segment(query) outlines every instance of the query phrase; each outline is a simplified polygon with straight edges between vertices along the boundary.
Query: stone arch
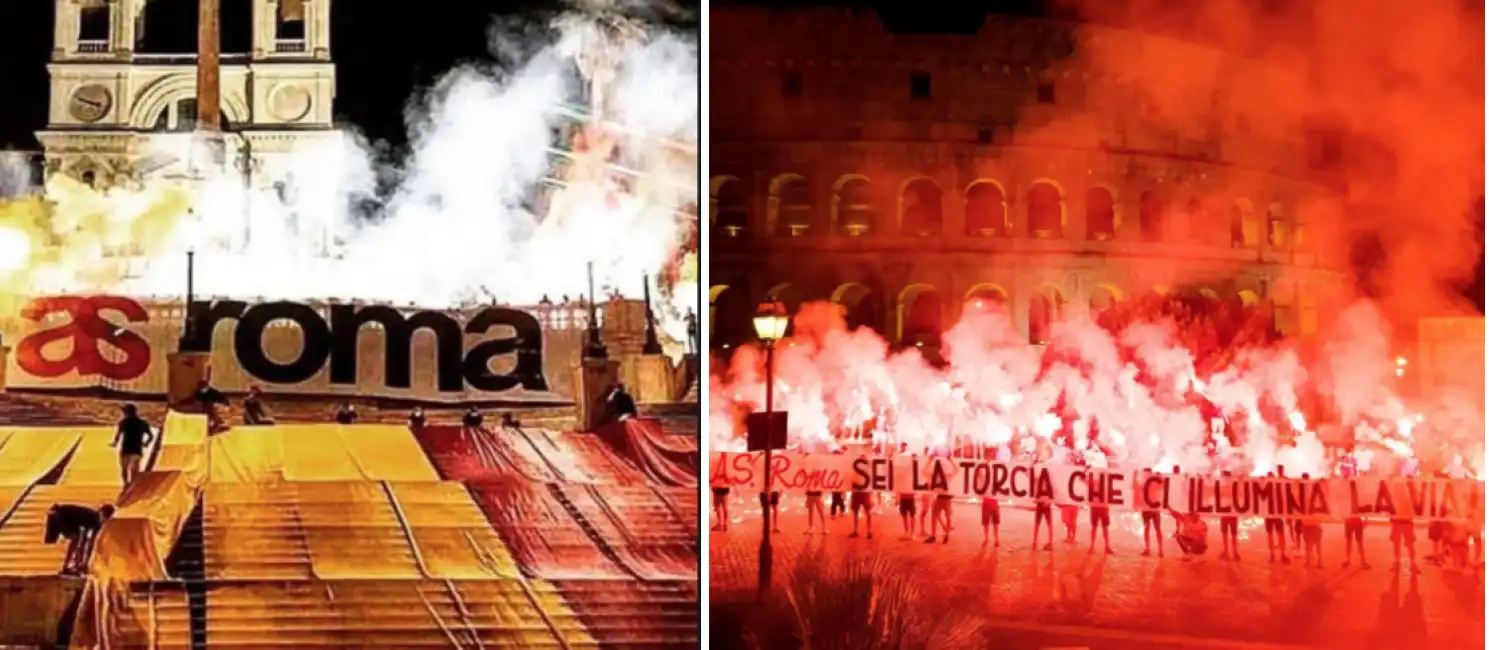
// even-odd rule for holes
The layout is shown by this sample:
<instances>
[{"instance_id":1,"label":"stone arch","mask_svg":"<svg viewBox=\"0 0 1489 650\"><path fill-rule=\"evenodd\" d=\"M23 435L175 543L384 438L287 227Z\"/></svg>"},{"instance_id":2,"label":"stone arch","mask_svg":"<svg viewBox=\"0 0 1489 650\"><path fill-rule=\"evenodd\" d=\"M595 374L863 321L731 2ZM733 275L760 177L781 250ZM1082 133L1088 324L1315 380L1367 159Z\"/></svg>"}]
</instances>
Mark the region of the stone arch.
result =
<instances>
[{"instance_id":1,"label":"stone arch","mask_svg":"<svg viewBox=\"0 0 1489 650\"><path fill-rule=\"evenodd\" d=\"M986 237L1004 237L1009 231L1007 197L1004 187L995 179L979 178L970 183L964 191L965 223L965 234L969 236Z\"/></svg>"},{"instance_id":2,"label":"stone arch","mask_svg":"<svg viewBox=\"0 0 1489 650\"><path fill-rule=\"evenodd\" d=\"M868 286L857 282L849 282L841 285L834 290L830 299L841 308L847 326L850 331L862 327L877 330L883 327L883 296Z\"/></svg>"},{"instance_id":3,"label":"stone arch","mask_svg":"<svg viewBox=\"0 0 1489 650\"><path fill-rule=\"evenodd\" d=\"M783 282L775 285L766 292L764 300L781 302L787 309L788 313L793 314L797 313L805 300L807 294L798 286L789 282Z\"/></svg>"},{"instance_id":4,"label":"stone arch","mask_svg":"<svg viewBox=\"0 0 1489 650\"><path fill-rule=\"evenodd\" d=\"M935 181L925 176L916 176L906 180L902 185L899 194L899 211L902 235L915 237L932 237L941 235L943 220L943 192Z\"/></svg>"},{"instance_id":5,"label":"stone arch","mask_svg":"<svg viewBox=\"0 0 1489 650\"><path fill-rule=\"evenodd\" d=\"M725 285L715 285L710 288L709 319L708 326L710 347L733 348L752 340L754 335L753 324L754 307L745 291L741 288Z\"/></svg>"},{"instance_id":6,"label":"stone arch","mask_svg":"<svg viewBox=\"0 0 1489 650\"><path fill-rule=\"evenodd\" d=\"M1165 199L1158 193L1154 191L1144 191L1139 198L1139 213L1138 217L1141 240L1148 242L1159 242L1164 239L1164 235L1167 207Z\"/></svg>"},{"instance_id":7,"label":"stone arch","mask_svg":"<svg viewBox=\"0 0 1489 650\"><path fill-rule=\"evenodd\" d=\"M1049 343L1054 324L1059 320L1065 304L1065 292L1060 288L1050 283L1045 283L1038 286L1030 293L1028 301L1028 339L1031 344L1040 345Z\"/></svg>"},{"instance_id":8,"label":"stone arch","mask_svg":"<svg viewBox=\"0 0 1489 650\"><path fill-rule=\"evenodd\" d=\"M834 234L841 234L851 236L875 235L879 227L878 218L873 206L871 181L868 177L860 174L847 174L840 177L834 182L832 196L831 218Z\"/></svg>"},{"instance_id":9,"label":"stone arch","mask_svg":"<svg viewBox=\"0 0 1489 650\"><path fill-rule=\"evenodd\" d=\"M1254 248L1257 243L1257 230L1255 220L1255 209L1251 201L1245 198L1238 198L1232 204L1229 213L1230 244L1232 248Z\"/></svg>"},{"instance_id":10,"label":"stone arch","mask_svg":"<svg viewBox=\"0 0 1489 650\"><path fill-rule=\"evenodd\" d=\"M178 100L196 96L196 80L194 73L187 75L168 75L149 85L140 92L131 109L129 119L131 126L138 129L147 130L153 127L158 116ZM225 119L236 124L248 124L251 120L247 104L244 98L235 93L223 93L220 99L220 109Z\"/></svg>"},{"instance_id":11,"label":"stone arch","mask_svg":"<svg viewBox=\"0 0 1489 650\"><path fill-rule=\"evenodd\" d=\"M940 295L936 288L928 284L919 283L907 286L900 292L897 304L897 340L903 345L919 345L934 344L939 338L942 328L941 318L942 304Z\"/></svg>"},{"instance_id":12,"label":"stone arch","mask_svg":"<svg viewBox=\"0 0 1489 650\"><path fill-rule=\"evenodd\" d=\"M1088 301L1089 309L1093 319L1100 321L1101 315L1114 308L1123 300L1123 291L1113 283L1098 283L1092 289Z\"/></svg>"},{"instance_id":13,"label":"stone arch","mask_svg":"<svg viewBox=\"0 0 1489 650\"><path fill-rule=\"evenodd\" d=\"M964 295L962 308L964 312L988 313L1000 310L1006 311L1008 307L1008 292L1002 287L994 283L986 282L973 285Z\"/></svg>"},{"instance_id":14,"label":"stone arch","mask_svg":"<svg viewBox=\"0 0 1489 650\"><path fill-rule=\"evenodd\" d=\"M744 182L737 177L728 175L714 176L710 181L710 224L724 234L731 237L741 235L747 227L747 197Z\"/></svg>"},{"instance_id":15,"label":"stone arch","mask_svg":"<svg viewBox=\"0 0 1489 650\"><path fill-rule=\"evenodd\" d=\"M1026 209L1027 229L1030 237L1056 239L1063 237L1065 224L1067 219L1064 189L1055 181L1048 179L1038 179L1030 186L1026 196Z\"/></svg>"},{"instance_id":16,"label":"stone arch","mask_svg":"<svg viewBox=\"0 0 1489 650\"><path fill-rule=\"evenodd\" d=\"M767 225L769 232L782 236L801 236L809 233L811 224L811 205L810 188L804 176L793 173L784 173L777 176L771 180L768 190L767 215Z\"/></svg>"},{"instance_id":17,"label":"stone arch","mask_svg":"<svg viewBox=\"0 0 1489 650\"><path fill-rule=\"evenodd\" d=\"M1096 241L1110 240L1115 239L1118 231L1119 223L1117 204L1115 194L1110 188L1098 185L1088 189L1085 203L1086 225L1088 239Z\"/></svg>"}]
</instances>

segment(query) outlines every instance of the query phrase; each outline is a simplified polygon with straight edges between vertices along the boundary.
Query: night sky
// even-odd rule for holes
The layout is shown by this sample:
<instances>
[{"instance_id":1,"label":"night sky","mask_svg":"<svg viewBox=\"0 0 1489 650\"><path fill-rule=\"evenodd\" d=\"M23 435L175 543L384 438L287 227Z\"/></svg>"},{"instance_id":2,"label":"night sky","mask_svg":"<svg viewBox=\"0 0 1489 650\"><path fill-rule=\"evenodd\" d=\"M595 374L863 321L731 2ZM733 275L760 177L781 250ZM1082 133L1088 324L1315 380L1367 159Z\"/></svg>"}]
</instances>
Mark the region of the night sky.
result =
<instances>
[{"instance_id":1,"label":"night sky","mask_svg":"<svg viewBox=\"0 0 1489 650\"><path fill-rule=\"evenodd\" d=\"M337 122L353 124L371 138L399 145L407 138L402 113L406 100L461 62L489 61L488 32L495 21L543 23L562 6L558 2L476 0L425 0L415 3L360 0L332 0L332 57L337 65L338 84L335 111ZM37 149L33 131L46 127L48 82L46 68L50 54L54 0L11 0L0 3L0 24L7 25L6 38L0 40L0 87L5 89L7 100L0 103L0 149ZM195 50L195 0L150 0L146 16L146 37L141 51L190 52ZM223 52L244 52L249 46L249 0L223 0ZM696 11L674 11L648 17L696 27Z\"/></svg>"}]
</instances>

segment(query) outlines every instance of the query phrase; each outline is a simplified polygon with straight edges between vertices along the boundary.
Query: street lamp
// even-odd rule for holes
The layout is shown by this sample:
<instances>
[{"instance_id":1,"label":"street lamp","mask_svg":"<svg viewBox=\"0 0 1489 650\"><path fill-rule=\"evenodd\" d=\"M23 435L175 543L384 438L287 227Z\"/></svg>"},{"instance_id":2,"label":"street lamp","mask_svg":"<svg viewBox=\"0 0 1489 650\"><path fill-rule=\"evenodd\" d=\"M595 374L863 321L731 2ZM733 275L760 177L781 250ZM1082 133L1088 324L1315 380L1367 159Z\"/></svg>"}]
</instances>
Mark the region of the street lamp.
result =
<instances>
[{"instance_id":1,"label":"street lamp","mask_svg":"<svg viewBox=\"0 0 1489 650\"><path fill-rule=\"evenodd\" d=\"M766 393L765 416L768 431L772 422L773 402L773 353L776 341L783 337L789 323L789 316L784 305L776 301L768 301L758 306L753 322L758 337L766 348ZM773 479L771 471L773 443L768 435L764 454L765 476L764 491L761 495L762 517L762 532L760 552L759 596L762 600L770 588L773 560L771 541L772 524L771 519L771 502Z\"/></svg>"}]
</instances>

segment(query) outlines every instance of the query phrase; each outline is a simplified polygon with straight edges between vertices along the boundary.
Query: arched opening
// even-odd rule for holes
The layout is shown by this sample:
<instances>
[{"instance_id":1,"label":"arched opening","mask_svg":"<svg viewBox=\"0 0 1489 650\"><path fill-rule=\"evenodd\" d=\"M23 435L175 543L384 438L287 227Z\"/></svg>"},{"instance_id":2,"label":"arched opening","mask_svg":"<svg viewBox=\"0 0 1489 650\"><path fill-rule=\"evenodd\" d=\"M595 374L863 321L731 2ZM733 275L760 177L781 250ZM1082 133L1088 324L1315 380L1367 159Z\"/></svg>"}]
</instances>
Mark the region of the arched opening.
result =
<instances>
[{"instance_id":1,"label":"arched opening","mask_svg":"<svg viewBox=\"0 0 1489 650\"><path fill-rule=\"evenodd\" d=\"M1121 300L1121 291L1112 284L1101 284L1092 289L1089 299L1089 307L1091 319L1097 323L1105 325L1105 319L1110 311L1115 309Z\"/></svg>"},{"instance_id":2,"label":"arched opening","mask_svg":"<svg viewBox=\"0 0 1489 650\"><path fill-rule=\"evenodd\" d=\"M780 283L771 288L765 295L765 301L776 301L782 303L786 308L788 313L793 315L798 312L804 301L806 294L798 287L790 283Z\"/></svg>"},{"instance_id":3,"label":"arched opening","mask_svg":"<svg viewBox=\"0 0 1489 650\"><path fill-rule=\"evenodd\" d=\"M1057 288L1046 285L1036 290L1029 298L1028 331L1030 344L1041 345L1048 344L1051 339L1054 324L1058 321L1064 306L1064 296Z\"/></svg>"},{"instance_id":4,"label":"arched opening","mask_svg":"<svg viewBox=\"0 0 1489 650\"><path fill-rule=\"evenodd\" d=\"M848 283L837 288L832 295L832 301L842 309L846 325L850 331L865 327L878 332L884 326L883 309L883 296L861 283Z\"/></svg>"},{"instance_id":5,"label":"arched opening","mask_svg":"<svg viewBox=\"0 0 1489 650\"><path fill-rule=\"evenodd\" d=\"M1280 203L1271 203L1268 208L1266 225L1267 229L1267 240L1270 247L1281 250L1286 250L1288 237L1286 220L1283 208Z\"/></svg>"},{"instance_id":6,"label":"arched opening","mask_svg":"<svg viewBox=\"0 0 1489 650\"><path fill-rule=\"evenodd\" d=\"M1027 194L1028 204L1027 210L1029 234L1036 238L1058 238L1063 236L1063 201L1060 191L1049 183L1040 182L1032 186Z\"/></svg>"},{"instance_id":7,"label":"arched opening","mask_svg":"<svg viewBox=\"0 0 1489 650\"><path fill-rule=\"evenodd\" d=\"M968 186L965 196L965 231L967 235L978 237L1000 237L1006 235L1008 227L1006 198L1003 191L996 183L981 181Z\"/></svg>"},{"instance_id":8,"label":"arched opening","mask_svg":"<svg viewBox=\"0 0 1489 650\"><path fill-rule=\"evenodd\" d=\"M1162 198L1154 192L1148 191L1141 194L1139 202L1139 227L1141 239L1146 242L1159 242L1164 239L1165 215L1166 206Z\"/></svg>"},{"instance_id":9,"label":"arched opening","mask_svg":"<svg viewBox=\"0 0 1489 650\"><path fill-rule=\"evenodd\" d=\"M710 347L719 348L734 348L751 340L754 334L753 323L754 307L743 290L725 285L716 285L710 288L709 323Z\"/></svg>"},{"instance_id":10,"label":"arched opening","mask_svg":"<svg viewBox=\"0 0 1489 650\"><path fill-rule=\"evenodd\" d=\"M1236 199L1236 204L1230 214L1230 245L1234 248L1257 248L1257 219L1255 219L1255 209L1248 199Z\"/></svg>"},{"instance_id":11,"label":"arched opening","mask_svg":"<svg viewBox=\"0 0 1489 650\"><path fill-rule=\"evenodd\" d=\"M931 286L922 284L909 286L902 292L899 303L901 330L899 339L902 345L912 345L920 347L937 344L941 331L941 310L942 302L939 293Z\"/></svg>"},{"instance_id":12,"label":"arched opening","mask_svg":"<svg viewBox=\"0 0 1489 650\"><path fill-rule=\"evenodd\" d=\"M1089 239L1099 241L1115 239L1116 235L1116 219L1115 202L1110 191L1105 188L1094 187L1088 190L1086 198L1086 220Z\"/></svg>"},{"instance_id":13,"label":"arched opening","mask_svg":"<svg viewBox=\"0 0 1489 650\"><path fill-rule=\"evenodd\" d=\"M92 189L97 189L97 176L95 172L91 170L82 172L79 176L79 180L85 185Z\"/></svg>"},{"instance_id":14,"label":"arched opening","mask_svg":"<svg viewBox=\"0 0 1489 650\"><path fill-rule=\"evenodd\" d=\"M1245 219L1245 214L1240 204L1236 203L1230 207L1228 216L1229 224L1229 235L1230 247L1234 249L1238 249L1247 247Z\"/></svg>"},{"instance_id":15,"label":"arched opening","mask_svg":"<svg viewBox=\"0 0 1489 650\"><path fill-rule=\"evenodd\" d=\"M1208 217L1208 213L1202 200L1198 197L1190 197L1185 206L1185 218L1187 229L1186 235L1188 240L1199 243L1206 244L1210 242L1212 225Z\"/></svg>"},{"instance_id":16,"label":"arched opening","mask_svg":"<svg viewBox=\"0 0 1489 650\"><path fill-rule=\"evenodd\" d=\"M715 178L712 183L710 201L713 211L712 223L716 232L729 237L740 237L745 231L747 223L746 197L744 183L737 178L726 176Z\"/></svg>"},{"instance_id":17,"label":"arched opening","mask_svg":"<svg viewBox=\"0 0 1489 650\"><path fill-rule=\"evenodd\" d=\"M941 189L933 180L921 178L912 181L906 185L901 195L903 234L914 237L928 237L940 235L943 218Z\"/></svg>"},{"instance_id":18,"label":"arched opening","mask_svg":"<svg viewBox=\"0 0 1489 650\"><path fill-rule=\"evenodd\" d=\"M769 198L770 218L778 236L802 236L809 233L811 223L811 205L809 185L803 177L793 174L785 174L778 177L772 181Z\"/></svg>"},{"instance_id":19,"label":"arched opening","mask_svg":"<svg viewBox=\"0 0 1489 650\"><path fill-rule=\"evenodd\" d=\"M999 286L988 283L974 285L967 293L964 299L964 311L979 313L995 313L1001 311L1006 311L1008 298L1007 293Z\"/></svg>"},{"instance_id":20,"label":"arched opening","mask_svg":"<svg viewBox=\"0 0 1489 650\"><path fill-rule=\"evenodd\" d=\"M877 231L877 216L872 204L871 187L867 178L860 176L849 176L839 180L834 193L834 220L841 234L853 237L872 235Z\"/></svg>"}]
</instances>

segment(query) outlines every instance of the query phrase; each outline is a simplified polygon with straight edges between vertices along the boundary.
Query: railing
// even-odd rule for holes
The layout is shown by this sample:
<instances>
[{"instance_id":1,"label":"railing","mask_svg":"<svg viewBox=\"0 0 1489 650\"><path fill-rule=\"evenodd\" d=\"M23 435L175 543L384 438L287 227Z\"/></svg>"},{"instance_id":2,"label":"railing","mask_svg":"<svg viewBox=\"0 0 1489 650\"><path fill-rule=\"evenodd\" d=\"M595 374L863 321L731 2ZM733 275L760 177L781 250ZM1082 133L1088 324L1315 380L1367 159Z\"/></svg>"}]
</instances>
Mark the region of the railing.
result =
<instances>
[{"instance_id":1,"label":"railing","mask_svg":"<svg viewBox=\"0 0 1489 650\"><path fill-rule=\"evenodd\" d=\"M274 51L277 53L304 53L306 50L306 41L299 39L281 39L275 41L275 46Z\"/></svg>"},{"instance_id":2,"label":"railing","mask_svg":"<svg viewBox=\"0 0 1489 650\"><path fill-rule=\"evenodd\" d=\"M81 40L78 42L77 53L104 53L109 52L109 42L106 40Z\"/></svg>"}]
</instances>

